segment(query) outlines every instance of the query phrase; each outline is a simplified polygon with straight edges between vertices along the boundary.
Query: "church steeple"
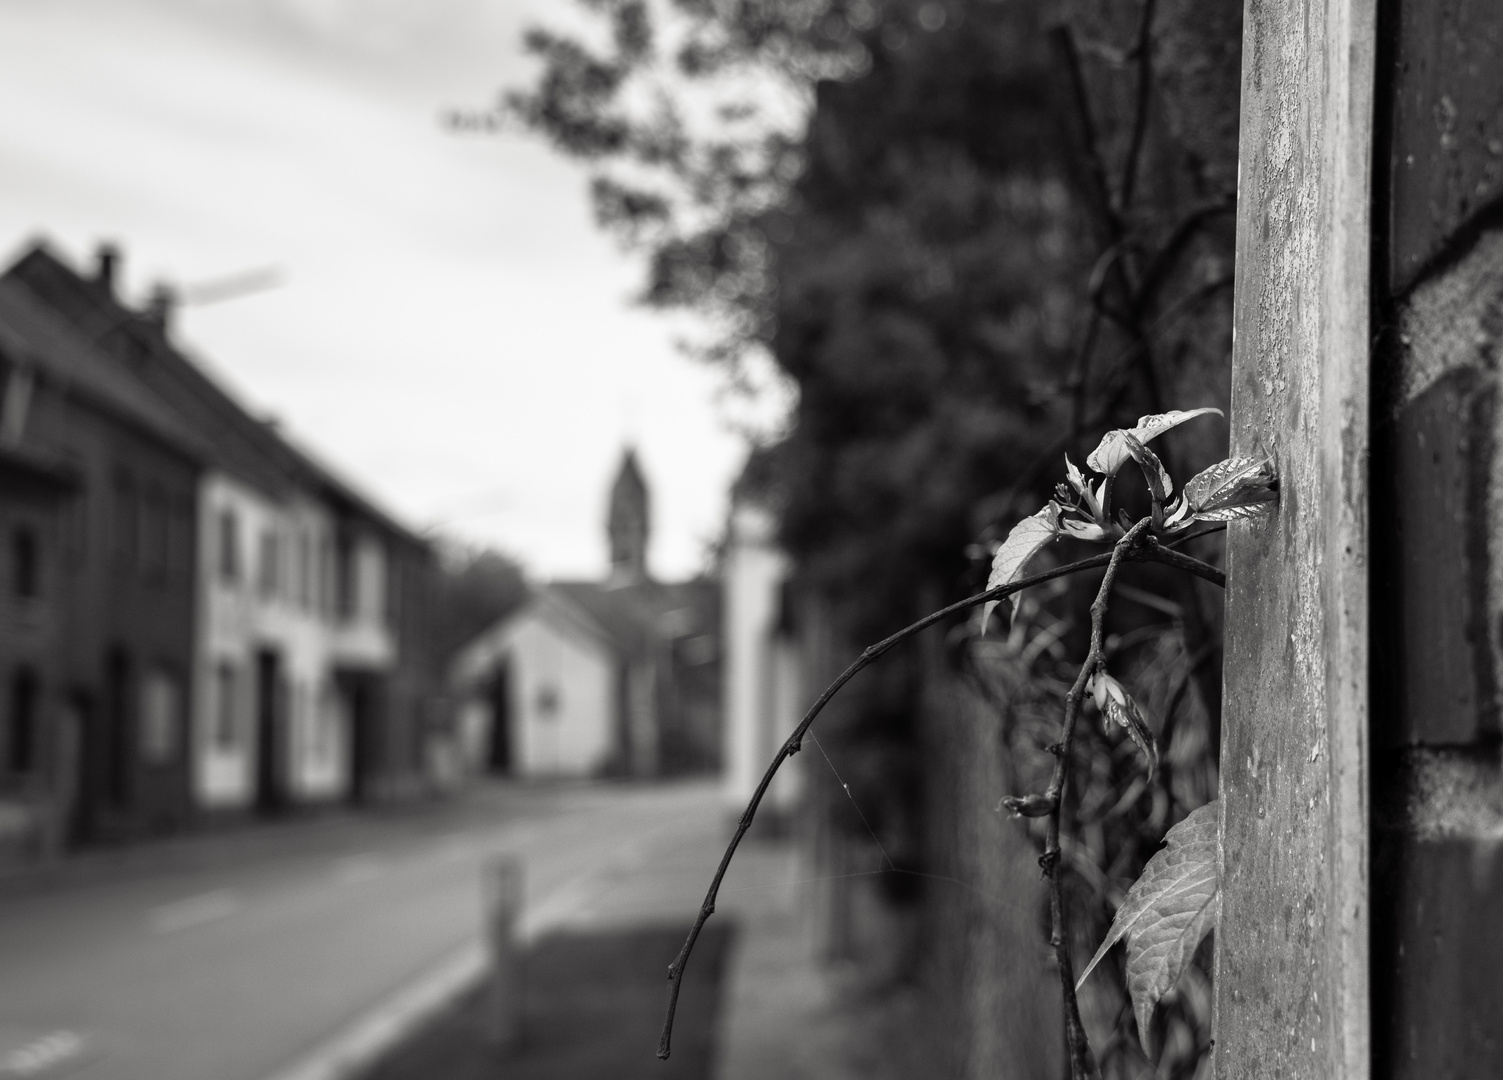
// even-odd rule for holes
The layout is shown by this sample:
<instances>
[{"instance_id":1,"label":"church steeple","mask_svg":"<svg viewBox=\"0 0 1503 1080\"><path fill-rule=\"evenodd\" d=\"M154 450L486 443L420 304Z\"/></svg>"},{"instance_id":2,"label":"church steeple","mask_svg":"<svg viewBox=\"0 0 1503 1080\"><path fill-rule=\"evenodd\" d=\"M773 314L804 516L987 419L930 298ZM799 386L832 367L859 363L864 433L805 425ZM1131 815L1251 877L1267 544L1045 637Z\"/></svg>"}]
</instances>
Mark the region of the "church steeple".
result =
<instances>
[{"instance_id":1,"label":"church steeple","mask_svg":"<svg viewBox=\"0 0 1503 1080\"><path fill-rule=\"evenodd\" d=\"M612 561L610 584L621 585L647 581L646 553L649 530L649 496L634 450L628 446L624 453L621 465L611 491L608 519L608 531Z\"/></svg>"}]
</instances>

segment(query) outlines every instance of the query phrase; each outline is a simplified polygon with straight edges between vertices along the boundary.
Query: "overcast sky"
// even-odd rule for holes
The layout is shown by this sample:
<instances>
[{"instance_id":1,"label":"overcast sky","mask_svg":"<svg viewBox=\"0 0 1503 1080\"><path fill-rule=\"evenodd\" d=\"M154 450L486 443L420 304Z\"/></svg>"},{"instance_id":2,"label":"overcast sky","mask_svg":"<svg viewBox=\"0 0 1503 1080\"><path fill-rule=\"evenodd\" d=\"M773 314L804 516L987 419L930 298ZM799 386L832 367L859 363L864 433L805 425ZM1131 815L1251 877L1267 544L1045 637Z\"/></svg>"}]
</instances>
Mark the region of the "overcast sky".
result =
<instances>
[{"instance_id":1,"label":"overcast sky","mask_svg":"<svg viewBox=\"0 0 1503 1080\"><path fill-rule=\"evenodd\" d=\"M282 287L181 312L177 337L258 414L279 417L286 430L408 523L490 543L517 556L538 577L599 575L605 566L604 500L624 442L636 441L654 498L653 568L667 577L694 571L721 525L726 490L745 453L717 404L720 376L675 352L672 342L688 328L630 304L639 268L591 224L584 173L525 135L455 136L438 123L446 107L484 107L530 71L517 43L524 25L567 10L570 0L0 0L0 245L7 263L38 236L82 268L102 238L123 245L125 296L139 301L157 279L190 287L259 268L279 268Z\"/></svg>"}]
</instances>

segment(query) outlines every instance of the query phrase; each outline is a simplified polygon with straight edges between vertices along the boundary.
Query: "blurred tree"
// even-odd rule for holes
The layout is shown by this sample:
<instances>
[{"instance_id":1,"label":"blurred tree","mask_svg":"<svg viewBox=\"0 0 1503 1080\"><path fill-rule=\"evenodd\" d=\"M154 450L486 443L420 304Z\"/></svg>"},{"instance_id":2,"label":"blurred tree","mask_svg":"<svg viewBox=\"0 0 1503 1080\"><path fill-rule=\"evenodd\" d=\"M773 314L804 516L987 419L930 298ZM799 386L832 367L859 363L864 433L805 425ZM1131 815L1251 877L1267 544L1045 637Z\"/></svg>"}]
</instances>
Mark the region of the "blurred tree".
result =
<instances>
[{"instance_id":1,"label":"blurred tree","mask_svg":"<svg viewBox=\"0 0 1503 1080\"><path fill-rule=\"evenodd\" d=\"M712 318L718 335L702 350L737 378L748 355L767 351L799 390L784 452L785 540L802 561L809 582L841 603L849 633L862 637L908 619L920 602L967 587L964 551L977 532L977 507L1023 467L1064 420L1059 377L1075 344L1079 282L1089 270L1089 233L1072 191L1033 5L892 0L678 0L653 8L641 0L584 0L609 31L592 43L545 29L528 32L527 46L544 64L534 88L506 96L510 113L595 170L592 192L599 221L648 258L645 302L694 309Z\"/></svg>"},{"instance_id":2,"label":"blurred tree","mask_svg":"<svg viewBox=\"0 0 1503 1080\"><path fill-rule=\"evenodd\" d=\"M702 352L739 379L749 358L768 355L799 391L783 439L753 455L752 473L779 500L785 541L837 639L864 645L981 584L991 539L1045 500L1067 450L1079 462L1105 429L1164 408L1227 404L1240 26L1238 0L1056 0L661 0L581 0L605 34L532 31L527 45L544 63L533 88L507 96L510 114L595 170L593 193L598 220L647 259L646 303L698 310L717 328ZM845 702L820 721L825 743L842 742L844 779L867 798L859 817L832 784L829 813L863 835L868 821L897 865L935 870L947 862L924 820L945 797L930 758L963 753L921 738L922 697L937 665L909 654L852 684ZM1109 845L1092 832L1093 883L1077 889L1083 934L1097 933L1109 916L1100 882L1137 871L1170 821L1214 789L1219 703L1219 598L1176 583L1166 601L1123 616L1123 640L1172 609L1192 646L1155 647L1132 661L1161 683L1165 732L1180 730L1179 779L1113 822ZM1165 440L1169 467L1202 465L1224 454L1224 429L1210 426ZM1115 807L1131 772L1106 771L1082 803ZM1142 1065L1118 1047L1114 1066L1130 1075ZM883 884L912 888L917 878L887 875ZM1081 606L1067 594L1053 599L1062 612ZM1188 1069L1204 1049L1191 1038ZM1050 686L1052 668L1027 676Z\"/></svg>"},{"instance_id":3,"label":"blurred tree","mask_svg":"<svg viewBox=\"0 0 1503 1080\"><path fill-rule=\"evenodd\" d=\"M524 602L529 592L520 565L494 550L472 548L451 544L441 548L441 570L435 589L433 617L435 654L443 662L447 662L457 650Z\"/></svg>"}]
</instances>

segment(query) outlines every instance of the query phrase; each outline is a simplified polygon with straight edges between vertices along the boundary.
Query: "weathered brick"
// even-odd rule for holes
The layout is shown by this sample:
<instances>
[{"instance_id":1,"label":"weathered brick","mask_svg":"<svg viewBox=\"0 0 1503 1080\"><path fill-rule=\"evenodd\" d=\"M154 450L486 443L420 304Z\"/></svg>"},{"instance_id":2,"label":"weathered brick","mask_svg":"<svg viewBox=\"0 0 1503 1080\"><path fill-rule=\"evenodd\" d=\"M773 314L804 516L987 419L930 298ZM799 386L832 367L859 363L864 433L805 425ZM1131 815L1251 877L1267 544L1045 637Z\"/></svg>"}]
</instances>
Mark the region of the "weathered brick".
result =
<instances>
[{"instance_id":1,"label":"weathered brick","mask_svg":"<svg viewBox=\"0 0 1503 1080\"><path fill-rule=\"evenodd\" d=\"M1500 839L1457 836L1424 839L1401 832L1379 833L1374 865L1374 1025L1375 1075L1386 1080L1494 1079L1503 1075L1503 885L1503 844Z\"/></svg>"},{"instance_id":2,"label":"weathered brick","mask_svg":"<svg viewBox=\"0 0 1503 1080\"><path fill-rule=\"evenodd\" d=\"M1399 709L1376 709L1374 740L1380 746L1467 743L1494 726L1494 674L1488 631L1488 468L1492 453L1496 389L1490 373L1463 366L1443 374L1402 409L1393 428L1394 485L1399 529L1397 614L1392 629L1401 661L1396 680L1401 696Z\"/></svg>"},{"instance_id":3,"label":"weathered brick","mask_svg":"<svg viewBox=\"0 0 1503 1080\"><path fill-rule=\"evenodd\" d=\"M1405 0L1388 6L1394 11L1387 100L1391 127L1389 188L1390 192L1389 285L1394 294L1404 291L1436 256L1447 248L1459 230L1503 195L1503 82L1496 75L1503 66L1503 5L1475 0Z\"/></svg>"}]
</instances>

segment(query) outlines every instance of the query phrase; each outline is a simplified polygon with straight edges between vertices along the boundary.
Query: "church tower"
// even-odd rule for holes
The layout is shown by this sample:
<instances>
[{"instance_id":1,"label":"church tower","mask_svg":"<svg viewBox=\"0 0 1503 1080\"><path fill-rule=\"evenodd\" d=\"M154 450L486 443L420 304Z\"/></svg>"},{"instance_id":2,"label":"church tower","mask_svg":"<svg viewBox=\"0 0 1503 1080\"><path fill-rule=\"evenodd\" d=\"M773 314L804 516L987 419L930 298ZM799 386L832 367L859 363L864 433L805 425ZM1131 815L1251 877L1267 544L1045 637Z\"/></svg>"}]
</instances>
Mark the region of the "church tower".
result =
<instances>
[{"instance_id":1,"label":"church tower","mask_svg":"<svg viewBox=\"0 0 1503 1080\"><path fill-rule=\"evenodd\" d=\"M611 491L608 518L608 530L612 563L609 584L613 586L642 583L648 580L646 555L649 527L649 499L647 489L633 449L628 447L623 456L621 466Z\"/></svg>"}]
</instances>

